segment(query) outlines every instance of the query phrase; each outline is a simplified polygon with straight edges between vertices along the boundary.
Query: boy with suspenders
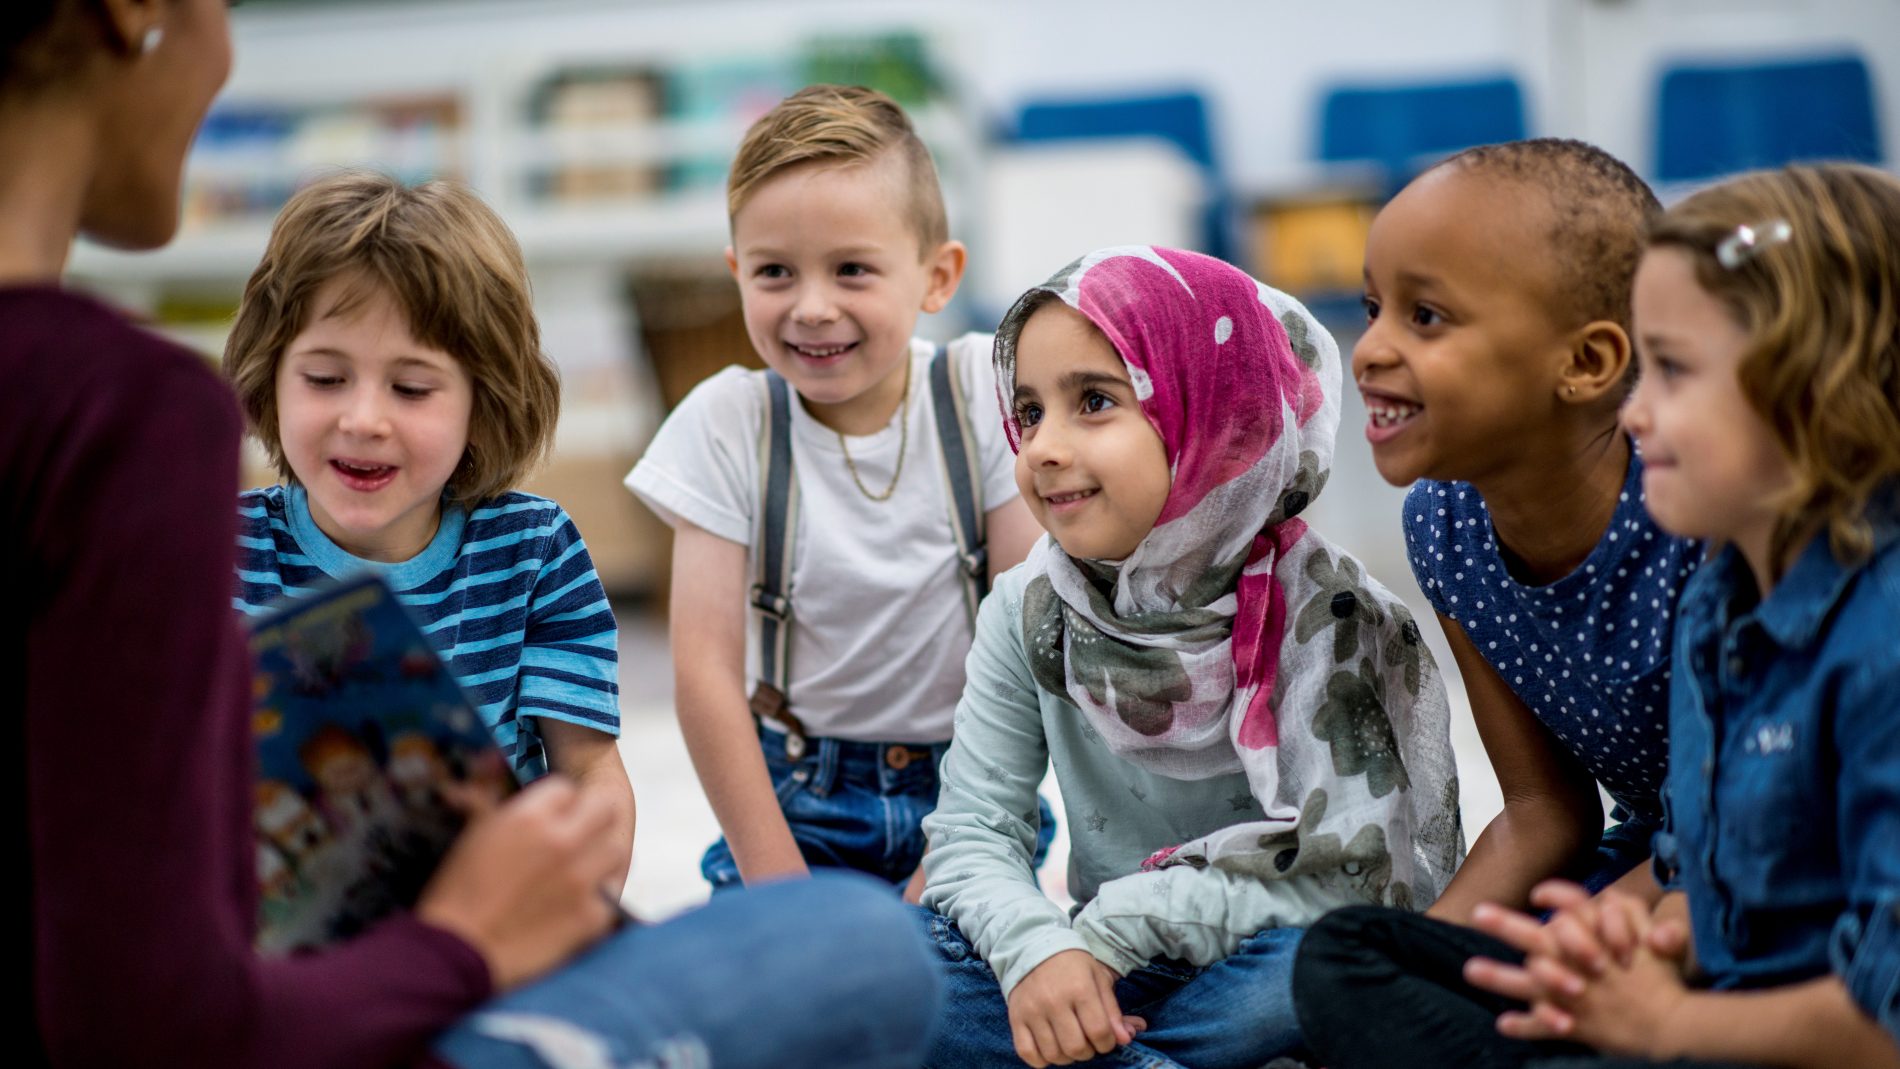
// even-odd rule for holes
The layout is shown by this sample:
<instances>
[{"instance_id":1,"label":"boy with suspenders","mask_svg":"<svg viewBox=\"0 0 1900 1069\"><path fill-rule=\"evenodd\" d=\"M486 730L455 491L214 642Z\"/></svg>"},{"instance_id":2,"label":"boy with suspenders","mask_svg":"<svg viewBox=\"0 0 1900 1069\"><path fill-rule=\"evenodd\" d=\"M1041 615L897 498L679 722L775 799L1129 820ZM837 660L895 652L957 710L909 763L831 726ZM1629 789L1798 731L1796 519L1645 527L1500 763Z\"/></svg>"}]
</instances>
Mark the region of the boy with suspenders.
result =
<instances>
[{"instance_id":1,"label":"boy with suspenders","mask_svg":"<svg viewBox=\"0 0 1900 1069\"><path fill-rule=\"evenodd\" d=\"M918 313L940 311L960 283L966 252L948 233L934 167L901 109L882 94L851 87L813 86L789 98L752 126L739 150L728 186L734 245L725 254L740 290L749 337L769 371L724 370L697 387L670 416L626 484L675 528L671 629L680 725L724 837L706 853L701 870L716 889L836 866L868 872L895 884L917 876L924 845L919 824L936 804L938 762L947 746L977 604L993 576L1017 563L1040 532L1018 496L995 398L989 337L969 334L940 349L911 337ZM1045 809L1021 815L1048 839L1054 829Z\"/></svg>"}]
</instances>

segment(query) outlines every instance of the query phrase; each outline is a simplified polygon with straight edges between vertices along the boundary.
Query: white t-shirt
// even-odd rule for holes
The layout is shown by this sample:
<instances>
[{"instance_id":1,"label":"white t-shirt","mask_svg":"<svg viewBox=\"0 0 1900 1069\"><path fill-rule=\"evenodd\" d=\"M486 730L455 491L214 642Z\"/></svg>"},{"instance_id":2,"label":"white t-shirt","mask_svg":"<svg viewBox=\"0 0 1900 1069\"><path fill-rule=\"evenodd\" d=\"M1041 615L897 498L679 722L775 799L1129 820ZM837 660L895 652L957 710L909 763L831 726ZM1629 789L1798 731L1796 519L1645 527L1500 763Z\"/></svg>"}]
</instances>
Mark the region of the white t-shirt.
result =
<instances>
[{"instance_id":1,"label":"white t-shirt","mask_svg":"<svg viewBox=\"0 0 1900 1069\"><path fill-rule=\"evenodd\" d=\"M800 495L791 571L790 705L812 735L860 741L933 742L948 739L973 635L965 604L929 380L930 344L913 340L909 400L881 431L849 440L850 456L865 486L877 493L890 483L900 447L900 419L908 421L908 446L896 489L886 501L870 501L853 481L837 434L814 419L800 403L792 405L792 457ZM671 525L683 519L717 536L752 547L761 492L760 441L764 396L759 373L729 366L699 385L674 409L625 483ZM987 512L1017 497L1013 464L997 404L990 335L967 334L949 343L953 368L964 389ZM757 623L747 605L748 694L757 679Z\"/></svg>"}]
</instances>

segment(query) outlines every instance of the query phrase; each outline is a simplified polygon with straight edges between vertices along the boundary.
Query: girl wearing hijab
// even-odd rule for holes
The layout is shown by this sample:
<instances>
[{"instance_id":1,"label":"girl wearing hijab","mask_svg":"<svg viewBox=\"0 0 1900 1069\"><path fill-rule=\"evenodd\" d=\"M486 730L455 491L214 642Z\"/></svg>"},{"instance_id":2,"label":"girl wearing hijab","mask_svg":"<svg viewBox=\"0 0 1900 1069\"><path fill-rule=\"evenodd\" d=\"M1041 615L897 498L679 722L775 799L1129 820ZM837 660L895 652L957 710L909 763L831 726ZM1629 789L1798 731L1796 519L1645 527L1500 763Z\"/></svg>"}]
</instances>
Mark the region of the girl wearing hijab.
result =
<instances>
[{"instance_id":1,"label":"girl wearing hijab","mask_svg":"<svg viewBox=\"0 0 1900 1069\"><path fill-rule=\"evenodd\" d=\"M1420 910L1438 895L1462 854L1445 698L1436 668L1403 604L1299 518L1326 482L1338 418L1341 371L1335 342L1299 303L1220 261L1190 252L1133 246L1093 252L1021 297L999 326L995 352L1003 414L1023 497L1048 534L984 603L929 839L925 904L947 978L946 1004L928 1065L940 1069L1020 1058L1032 1066L1075 1064L1252 1067L1299 1048L1288 980L1300 928L1334 907L1367 902ZM1036 787L1051 763L1071 820L1073 917L1039 891L1032 875Z\"/></svg>"}]
</instances>

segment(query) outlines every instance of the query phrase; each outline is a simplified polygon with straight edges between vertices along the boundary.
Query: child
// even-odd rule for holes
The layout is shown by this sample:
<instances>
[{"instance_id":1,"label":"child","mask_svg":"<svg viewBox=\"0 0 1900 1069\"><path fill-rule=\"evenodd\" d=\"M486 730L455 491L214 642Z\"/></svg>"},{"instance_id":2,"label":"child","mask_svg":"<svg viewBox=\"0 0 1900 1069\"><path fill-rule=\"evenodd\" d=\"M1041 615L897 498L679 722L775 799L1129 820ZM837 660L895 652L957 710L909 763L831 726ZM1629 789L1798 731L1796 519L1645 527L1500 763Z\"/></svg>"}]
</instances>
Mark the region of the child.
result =
<instances>
[{"instance_id":1,"label":"child","mask_svg":"<svg viewBox=\"0 0 1900 1069\"><path fill-rule=\"evenodd\" d=\"M739 286L749 337L770 372L727 369L698 386L668 419L626 483L675 529L671 631L682 732L724 836L705 854L701 870L716 889L804 873L813 865L858 869L921 890L922 818L932 807L971 634L973 607L993 574L1021 560L1035 529L1010 480L1007 447L997 420L960 415L994 394L985 336L960 337L942 357L911 335L919 312L939 312L958 288L967 253L947 232L943 203L929 155L897 104L870 89L820 85L801 90L755 123L740 146L728 186L733 242L725 258Z\"/></svg>"},{"instance_id":2,"label":"child","mask_svg":"<svg viewBox=\"0 0 1900 1069\"><path fill-rule=\"evenodd\" d=\"M1670 891L1655 908L1616 888L1592 899L1572 885L1543 888L1538 901L1561 908L1548 925L1500 908L1480 910L1480 925L1505 943L1475 935L1423 956L1381 1028L1388 1050L1347 1028L1312 1036L1333 1066L1441 1064L1519 1065L1562 1051L1573 1066L1645 1065L1664 1058L1784 1066L1900 1066L1900 650L1900 261L1900 181L1872 169L1842 164L1746 175L1692 196L1662 216L1637 275L1634 302L1644 376L1622 418L1648 458L1644 487L1658 524L1719 547L1681 596L1672 686L1667 821L1656 842L1656 873ZM1300 959L1300 1003L1348 997L1365 1014L1369 992ZM1313 964L1335 957L1330 920L1314 933ZM1492 995L1462 996L1454 984L1459 968Z\"/></svg>"},{"instance_id":3,"label":"child","mask_svg":"<svg viewBox=\"0 0 1900 1069\"><path fill-rule=\"evenodd\" d=\"M1443 687L1407 610L1359 566L1296 519L1325 484L1338 417L1340 370L1332 339L1301 305L1222 262L1195 253L1140 247L1093 252L1019 300L998 328L996 360L1019 488L1049 535L983 606L938 811L927 820L930 924L947 972L946 1009L928 1065L1065 1064L1126 1047L1119 1065L1256 1066L1297 1046L1288 979L1299 927L1335 905L1365 901L1419 909L1438 895L1462 852ZM1030 868L1035 787L1052 764L1074 824L1069 884L1082 905L1074 918L1039 892Z\"/></svg>"},{"instance_id":4,"label":"child","mask_svg":"<svg viewBox=\"0 0 1900 1069\"><path fill-rule=\"evenodd\" d=\"M1599 888L1640 867L1661 814L1672 606L1698 555L1695 546L1657 531L1643 508L1642 463L1615 420L1632 381L1628 290L1656 198L1628 167L1592 146L1569 140L1540 139L1469 149L1420 176L1378 214L1366 250L1367 329L1354 350L1352 368L1371 417L1365 430L1381 474L1395 485L1413 484L1402 516L1414 574L1436 611L1462 673L1474 718L1503 791L1504 809L1473 842L1470 857L1429 915L1462 924L1480 900L1522 907L1536 882L1562 874ZM1605 832L1597 783L1616 801L1619 825Z\"/></svg>"},{"instance_id":5,"label":"child","mask_svg":"<svg viewBox=\"0 0 1900 1069\"><path fill-rule=\"evenodd\" d=\"M525 267L506 225L470 191L441 181L409 188L386 176L353 173L322 180L292 197L274 226L264 258L246 288L225 354L225 367L254 430L287 483L241 494L237 608L256 615L281 598L363 569L379 570L418 617L524 780L557 770L612 801L623 874L633 834L633 796L615 741L619 727L614 620L579 532L553 501L508 490L549 447L558 415L559 377L540 347Z\"/></svg>"}]
</instances>

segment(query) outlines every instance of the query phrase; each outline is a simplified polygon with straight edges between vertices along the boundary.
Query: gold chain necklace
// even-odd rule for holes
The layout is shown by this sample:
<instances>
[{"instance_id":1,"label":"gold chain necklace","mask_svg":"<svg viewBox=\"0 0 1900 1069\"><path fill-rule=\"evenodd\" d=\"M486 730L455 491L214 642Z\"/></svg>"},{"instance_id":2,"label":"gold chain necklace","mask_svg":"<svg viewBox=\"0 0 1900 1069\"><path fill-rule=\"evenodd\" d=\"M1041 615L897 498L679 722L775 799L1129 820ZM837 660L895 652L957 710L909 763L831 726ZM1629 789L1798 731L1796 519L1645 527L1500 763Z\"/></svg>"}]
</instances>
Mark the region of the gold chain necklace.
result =
<instances>
[{"instance_id":1,"label":"gold chain necklace","mask_svg":"<svg viewBox=\"0 0 1900 1069\"><path fill-rule=\"evenodd\" d=\"M900 445L894 470L889 484L881 494L872 492L866 487L850 454L846 437L840 432L835 430L848 469L857 488L863 496L874 502L888 501L894 493L906 456L908 436L908 408L910 377L910 366L907 362L903 399L900 404Z\"/></svg>"}]
</instances>

